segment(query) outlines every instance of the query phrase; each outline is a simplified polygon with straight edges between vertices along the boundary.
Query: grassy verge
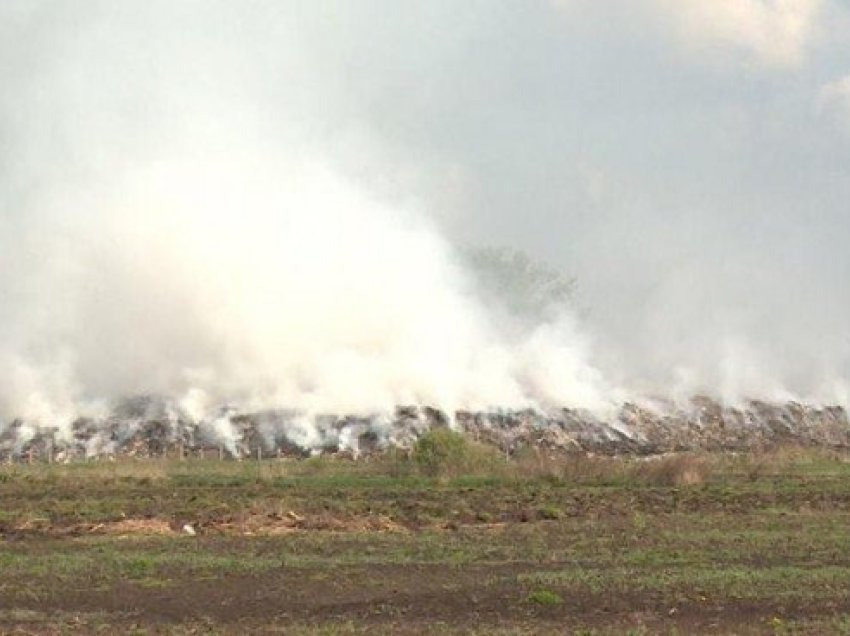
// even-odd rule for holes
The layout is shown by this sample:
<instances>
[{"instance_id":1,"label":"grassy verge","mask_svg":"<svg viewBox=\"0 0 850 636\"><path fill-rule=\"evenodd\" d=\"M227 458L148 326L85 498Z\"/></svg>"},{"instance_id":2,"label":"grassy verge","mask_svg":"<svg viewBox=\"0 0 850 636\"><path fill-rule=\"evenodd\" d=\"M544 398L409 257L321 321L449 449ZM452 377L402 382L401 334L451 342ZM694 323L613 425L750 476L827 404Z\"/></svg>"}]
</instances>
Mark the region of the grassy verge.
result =
<instances>
[{"instance_id":1,"label":"grassy verge","mask_svg":"<svg viewBox=\"0 0 850 636\"><path fill-rule=\"evenodd\" d=\"M185 522L203 530L292 526L305 529L359 528L357 521L400 525L410 529L448 525L561 519L592 514L660 513L693 510L763 510L840 509L850 505L850 465L841 454L815 450L790 449L766 455L737 457L687 454L651 459L575 457L552 458L529 452L509 461L489 450L473 446L434 460L435 454L381 457L361 462L320 458L305 461L273 460L260 462L164 461L95 462L64 465L12 465L0 467L0 534L47 534L68 531L87 531L89 526L132 519L157 520L180 528Z\"/></svg>"},{"instance_id":2,"label":"grassy verge","mask_svg":"<svg viewBox=\"0 0 850 636\"><path fill-rule=\"evenodd\" d=\"M385 457L359 463L329 459L253 462L186 461L7 466L0 468L0 633L116 633L458 634L463 633L532 634L850 633L850 465L841 453L801 449L746 456L679 455L661 459L551 458L531 453L509 460L476 447L406 456ZM197 530L194 537L180 531L185 523Z\"/></svg>"}]
</instances>

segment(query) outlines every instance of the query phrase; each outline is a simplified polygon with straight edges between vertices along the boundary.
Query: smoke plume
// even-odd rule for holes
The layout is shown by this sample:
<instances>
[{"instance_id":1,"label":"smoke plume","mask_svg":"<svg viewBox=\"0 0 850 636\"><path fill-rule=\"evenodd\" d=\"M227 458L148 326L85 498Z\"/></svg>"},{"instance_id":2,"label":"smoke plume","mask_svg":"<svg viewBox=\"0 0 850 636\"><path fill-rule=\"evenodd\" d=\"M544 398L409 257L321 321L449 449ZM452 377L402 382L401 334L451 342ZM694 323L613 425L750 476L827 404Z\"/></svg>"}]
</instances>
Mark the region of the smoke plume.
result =
<instances>
[{"instance_id":1,"label":"smoke plume","mask_svg":"<svg viewBox=\"0 0 850 636\"><path fill-rule=\"evenodd\" d=\"M9 0L0 11L0 425L70 427L82 417L104 422L130 396L162 396L180 417L204 423L225 442L232 431L231 413L286 409L309 419L328 413L375 416L403 405L434 405L451 414L459 410L579 408L605 415L627 401L708 394L731 403L749 398L847 404L850 354L846 204L850 178L837 168L850 150L838 108L823 107L849 69L838 66L834 31L848 26L843 10L829 2L747 2L745 28L738 29L733 6L690 11L649 0L632 5L574 2L365 3L227 2ZM286 425L315 447L317 428L292 416Z\"/></svg>"}]
</instances>

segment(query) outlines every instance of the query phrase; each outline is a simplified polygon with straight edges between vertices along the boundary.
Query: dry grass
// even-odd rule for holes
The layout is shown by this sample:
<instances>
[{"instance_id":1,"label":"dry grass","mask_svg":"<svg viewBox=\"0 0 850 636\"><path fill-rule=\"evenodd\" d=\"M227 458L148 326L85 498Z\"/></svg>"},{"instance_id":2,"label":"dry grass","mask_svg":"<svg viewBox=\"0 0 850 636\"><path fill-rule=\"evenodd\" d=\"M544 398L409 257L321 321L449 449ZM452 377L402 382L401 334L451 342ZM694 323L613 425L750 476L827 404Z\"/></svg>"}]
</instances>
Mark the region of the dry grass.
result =
<instances>
[{"instance_id":1,"label":"dry grass","mask_svg":"<svg viewBox=\"0 0 850 636\"><path fill-rule=\"evenodd\" d=\"M715 462L705 455L686 453L678 453L644 460L633 464L629 472L632 479L649 485L666 486L693 486L703 484L711 478L716 469Z\"/></svg>"},{"instance_id":2,"label":"dry grass","mask_svg":"<svg viewBox=\"0 0 850 636\"><path fill-rule=\"evenodd\" d=\"M746 481L757 481L761 479L797 475L843 475L850 471L850 455L846 449L818 448L789 445L740 453L681 452L642 458L627 456L599 456L591 454L555 455L533 448L523 449L509 462L513 473L519 479L556 479L578 484L631 483L671 487L696 486L717 479L742 479Z\"/></svg>"},{"instance_id":3,"label":"dry grass","mask_svg":"<svg viewBox=\"0 0 850 636\"><path fill-rule=\"evenodd\" d=\"M530 447L522 449L509 458L494 447L459 436L449 436L428 448L430 454L396 450L355 460L342 457L322 456L304 460L294 458L234 461L191 459L128 459L117 461L101 460L63 464L9 464L0 466L0 483L43 485L60 484L65 488L84 490L95 485L106 487L134 484L138 486L173 483L180 485L218 485L313 480L410 479L435 479L442 482L464 477L488 478L498 480L548 480L580 484L617 484L630 483L676 487L700 485L720 476L752 481L784 475L843 474L850 472L850 457L846 450L788 446L737 454L731 453L682 452L647 458L558 453Z\"/></svg>"},{"instance_id":4,"label":"dry grass","mask_svg":"<svg viewBox=\"0 0 850 636\"><path fill-rule=\"evenodd\" d=\"M553 479L579 484L599 484L632 482L649 485L668 486L690 486L705 483L714 473L716 463L711 456L692 453L681 453L645 458L596 456L591 454L557 455L548 454L538 449L524 449L511 463L517 477L525 479Z\"/></svg>"},{"instance_id":5,"label":"dry grass","mask_svg":"<svg viewBox=\"0 0 850 636\"><path fill-rule=\"evenodd\" d=\"M165 521L160 519L126 519L124 520L97 524L89 529L90 533L97 534L116 535L120 536L127 535L173 535L178 533L172 525Z\"/></svg>"}]
</instances>

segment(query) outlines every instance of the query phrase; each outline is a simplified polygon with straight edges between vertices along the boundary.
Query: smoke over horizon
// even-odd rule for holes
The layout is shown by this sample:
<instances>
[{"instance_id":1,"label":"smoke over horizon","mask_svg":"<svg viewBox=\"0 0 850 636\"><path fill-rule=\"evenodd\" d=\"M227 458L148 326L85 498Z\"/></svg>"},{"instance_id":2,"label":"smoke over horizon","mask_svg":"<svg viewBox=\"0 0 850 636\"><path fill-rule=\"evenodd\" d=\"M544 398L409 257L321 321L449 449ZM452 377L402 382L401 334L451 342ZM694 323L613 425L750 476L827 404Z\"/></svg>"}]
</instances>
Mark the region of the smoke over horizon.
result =
<instances>
[{"instance_id":1,"label":"smoke over horizon","mask_svg":"<svg viewBox=\"0 0 850 636\"><path fill-rule=\"evenodd\" d=\"M622 2L367 3L217 2L10 0L0 11L0 347L0 429L15 420L66 427L79 415L101 416L128 395L165 395L195 420L214 418L225 404L249 411L285 407L309 413L378 413L408 404L472 410L575 407L604 414L633 399L685 400L702 393L730 402L753 399L850 404L850 318L848 233L850 101L840 52L850 24L841 3L813 0L718 2L713 10L661 0Z\"/></svg>"}]
</instances>

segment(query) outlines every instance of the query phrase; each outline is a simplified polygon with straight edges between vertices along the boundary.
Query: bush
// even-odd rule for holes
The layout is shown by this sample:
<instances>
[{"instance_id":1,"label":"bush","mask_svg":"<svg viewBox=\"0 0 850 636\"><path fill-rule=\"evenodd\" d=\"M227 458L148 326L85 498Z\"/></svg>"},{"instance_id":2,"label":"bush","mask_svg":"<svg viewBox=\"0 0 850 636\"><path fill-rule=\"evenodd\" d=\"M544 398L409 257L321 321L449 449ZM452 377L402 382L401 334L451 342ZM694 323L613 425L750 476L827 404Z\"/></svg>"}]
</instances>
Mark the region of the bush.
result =
<instances>
[{"instance_id":1,"label":"bush","mask_svg":"<svg viewBox=\"0 0 850 636\"><path fill-rule=\"evenodd\" d=\"M444 476L449 473L458 474L463 471L468 452L468 443L463 435L446 428L433 428L419 438L412 449L412 459L423 473L431 477Z\"/></svg>"},{"instance_id":2,"label":"bush","mask_svg":"<svg viewBox=\"0 0 850 636\"><path fill-rule=\"evenodd\" d=\"M431 429L417 440L411 452L411 458L414 464L422 474L432 477L457 477L461 475L483 475L497 477L505 473L506 463L497 449L469 440L460 433L442 427Z\"/></svg>"}]
</instances>

